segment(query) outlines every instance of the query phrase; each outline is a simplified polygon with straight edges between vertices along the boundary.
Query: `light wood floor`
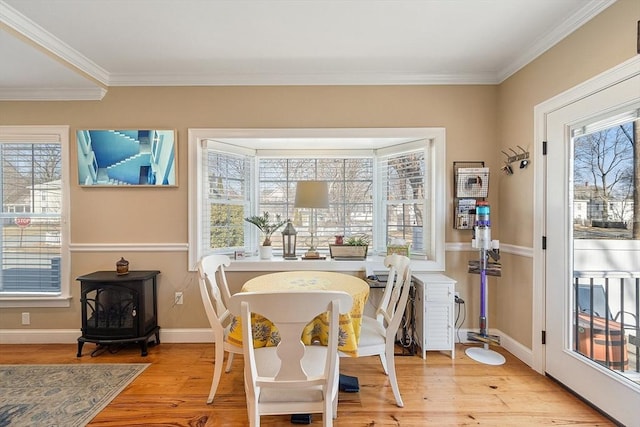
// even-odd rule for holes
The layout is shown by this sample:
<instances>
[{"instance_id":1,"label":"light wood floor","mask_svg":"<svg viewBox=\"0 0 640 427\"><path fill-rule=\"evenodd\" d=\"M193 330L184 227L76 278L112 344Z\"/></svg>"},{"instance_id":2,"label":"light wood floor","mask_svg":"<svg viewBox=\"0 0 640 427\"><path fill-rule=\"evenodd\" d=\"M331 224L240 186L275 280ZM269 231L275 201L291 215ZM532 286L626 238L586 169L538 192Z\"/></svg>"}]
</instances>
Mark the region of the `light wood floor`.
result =
<instances>
[{"instance_id":1,"label":"light wood floor","mask_svg":"<svg viewBox=\"0 0 640 427\"><path fill-rule=\"evenodd\" d=\"M359 377L360 393L340 393L336 426L464 426L469 425L492 426L610 426L611 422L550 379L540 375L501 348L495 348L507 358L506 364L499 366L484 365L470 359L464 353L464 346L458 345L455 360L439 352L429 352L426 361L417 356L396 356L399 385L405 404L404 408L397 408L388 381L376 357L341 359L341 372ZM213 344L162 344L150 348L148 357L141 357L138 346L126 347L113 354L105 352L95 357L89 356L95 345L86 343L81 358L76 357L77 345L0 345L0 364L29 364L152 363L149 367L102 411L88 426L248 426L242 378L242 357L237 355L231 373L223 375L214 403L207 406L206 400L211 382L213 366ZM266 416L261 418L264 426L291 426L289 416ZM313 425L321 425L321 415L313 415Z\"/></svg>"}]
</instances>

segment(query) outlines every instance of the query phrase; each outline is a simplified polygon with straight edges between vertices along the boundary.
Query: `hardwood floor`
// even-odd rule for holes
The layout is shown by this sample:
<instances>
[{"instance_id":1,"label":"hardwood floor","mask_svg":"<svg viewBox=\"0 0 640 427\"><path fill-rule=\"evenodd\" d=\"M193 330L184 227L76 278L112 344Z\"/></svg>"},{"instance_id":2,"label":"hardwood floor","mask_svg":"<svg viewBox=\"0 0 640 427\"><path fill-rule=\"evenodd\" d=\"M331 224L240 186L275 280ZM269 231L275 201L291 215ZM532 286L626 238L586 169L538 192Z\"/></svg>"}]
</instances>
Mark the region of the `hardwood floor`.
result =
<instances>
[{"instance_id":1,"label":"hardwood floor","mask_svg":"<svg viewBox=\"0 0 640 427\"><path fill-rule=\"evenodd\" d=\"M493 426L537 426L542 425L609 426L613 423L550 379L540 375L503 349L497 348L507 359L506 364L499 366L484 365L469 359L464 353L464 346L458 345L455 360L442 353L429 352L426 361L417 356L396 356L398 381L405 404L404 408L397 408L388 381L376 357L341 359L341 372L359 377L360 393L340 393L336 426L461 426L470 425ZM213 404L207 406L206 401L212 377L213 344L163 344L150 348L148 357L141 357L138 346L128 346L115 353L103 352L95 357L90 356L94 344L85 344L82 358L76 358L77 345L0 345L0 364L33 364L148 363L152 364L101 412L92 421L88 426L248 426L242 380L242 356L236 356L231 374L224 373ZM291 425L289 416L266 416L261 418L264 426ZM313 425L321 425L321 415L313 415Z\"/></svg>"}]
</instances>

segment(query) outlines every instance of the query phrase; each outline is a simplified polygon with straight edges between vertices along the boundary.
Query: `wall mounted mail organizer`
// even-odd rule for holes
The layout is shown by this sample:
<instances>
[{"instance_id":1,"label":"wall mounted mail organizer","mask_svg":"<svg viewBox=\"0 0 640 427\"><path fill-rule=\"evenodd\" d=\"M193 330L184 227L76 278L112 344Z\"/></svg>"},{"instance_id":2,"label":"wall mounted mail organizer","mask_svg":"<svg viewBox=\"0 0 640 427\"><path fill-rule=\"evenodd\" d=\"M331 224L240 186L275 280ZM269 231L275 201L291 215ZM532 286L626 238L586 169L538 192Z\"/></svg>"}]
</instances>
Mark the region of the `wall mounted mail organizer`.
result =
<instances>
[{"instance_id":1,"label":"wall mounted mail organizer","mask_svg":"<svg viewBox=\"0 0 640 427\"><path fill-rule=\"evenodd\" d=\"M489 180L489 168L484 167L484 162L454 162L454 187L455 191L454 200L454 228L459 229L473 229L475 218L476 205L479 200L483 200L488 196Z\"/></svg>"}]
</instances>

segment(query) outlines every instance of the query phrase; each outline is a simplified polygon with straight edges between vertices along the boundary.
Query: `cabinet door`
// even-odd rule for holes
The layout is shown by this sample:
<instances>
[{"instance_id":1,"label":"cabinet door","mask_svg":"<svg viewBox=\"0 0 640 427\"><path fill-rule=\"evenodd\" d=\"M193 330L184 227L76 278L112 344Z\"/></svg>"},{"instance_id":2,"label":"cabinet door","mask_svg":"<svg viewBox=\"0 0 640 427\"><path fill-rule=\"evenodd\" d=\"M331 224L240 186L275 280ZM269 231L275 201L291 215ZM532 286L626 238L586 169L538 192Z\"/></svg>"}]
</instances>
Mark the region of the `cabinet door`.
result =
<instances>
[{"instance_id":1,"label":"cabinet door","mask_svg":"<svg viewBox=\"0 0 640 427\"><path fill-rule=\"evenodd\" d=\"M427 350L452 350L454 345L453 340L453 316L452 302L453 294L453 285L448 283L430 283L425 285L425 344Z\"/></svg>"},{"instance_id":2,"label":"cabinet door","mask_svg":"<svg viewBox=\"0 0 640 427\"><path fill-rule=\"evenodd\" d=\"M425 342L427 350L451 350L453 344L452 341L453 336L451 328L451 324L452 314L450 304L438 302L427 302L425 315L426 319L425 324Z\"/></svg>"},{"instance_id":3,"label":"cabinet door","mask_svg":"<svg viewBox=\"0 0 640 427\"><path fill-rule=\"evenodd\" d=\"M447 303L450 301L452 289L451 285L447 284L437 283L433 283L429 284L426 284L425 297L427 303Z\"/></svg>"}]
</instances>

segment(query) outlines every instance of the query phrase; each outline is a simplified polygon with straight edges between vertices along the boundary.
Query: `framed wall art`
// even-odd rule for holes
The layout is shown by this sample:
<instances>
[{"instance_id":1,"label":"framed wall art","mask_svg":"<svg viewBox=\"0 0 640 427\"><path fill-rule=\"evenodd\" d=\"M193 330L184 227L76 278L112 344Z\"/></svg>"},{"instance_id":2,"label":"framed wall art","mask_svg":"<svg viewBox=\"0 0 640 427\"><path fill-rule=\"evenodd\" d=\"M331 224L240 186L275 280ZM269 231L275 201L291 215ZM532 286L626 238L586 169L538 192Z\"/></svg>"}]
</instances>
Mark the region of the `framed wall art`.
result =
<instances>
[{"instance_id":1,"label":"framed wall art","mask_svg":"<svg viewBox=\"0 0 640 427\"><path fill-rule=\"evenodd\" d=\"M119 130L88 130L77 130L76 135L78 154L78 183L82 186L131 186L154 187L177 187L176 152L176 130L139 129Z\"/></svg>"}]
</instances>

